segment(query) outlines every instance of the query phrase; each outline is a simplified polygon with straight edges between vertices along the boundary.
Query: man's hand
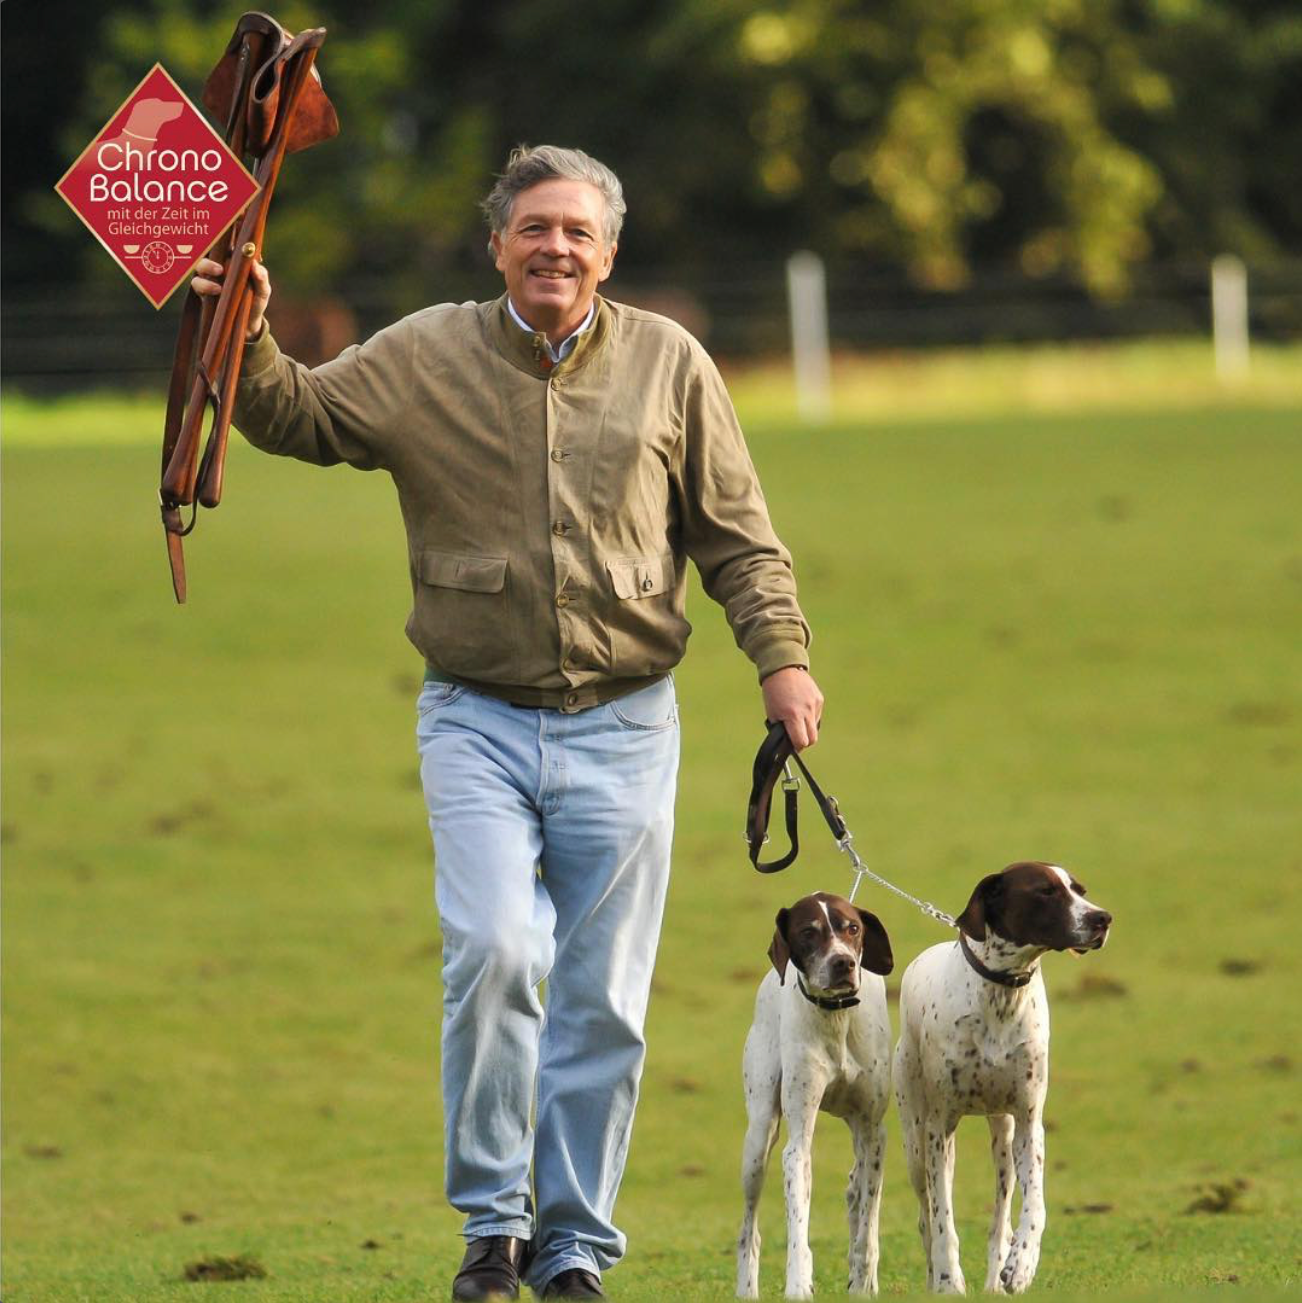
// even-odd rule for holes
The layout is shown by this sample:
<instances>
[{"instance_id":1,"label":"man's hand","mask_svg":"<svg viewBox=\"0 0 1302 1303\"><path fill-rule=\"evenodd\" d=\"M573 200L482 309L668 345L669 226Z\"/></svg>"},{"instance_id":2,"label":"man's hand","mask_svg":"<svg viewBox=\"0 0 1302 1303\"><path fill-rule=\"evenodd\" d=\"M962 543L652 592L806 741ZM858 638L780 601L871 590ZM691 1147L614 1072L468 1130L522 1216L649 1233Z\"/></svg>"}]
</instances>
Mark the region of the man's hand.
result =
<instances>
[{"instance_id":1,"label":"man's hand","mask_svg":"<svg viewBox=\"0 0 1302 1303\"><path fill-rule=\"evenodd\" d=\"M794 666L781 669L763 679L761 686L767 719L774 723L781 720L795 749L800 751L816 742L824 698L813 678L806 670Z\"/></svg>"},{"instance_id":2,"label":"man's hand","mask_svg":"<svg viewBox=\"0 0 1302 1303\"><path fill-rule=\"evenodd\" d=\"M246 339L251 340L260 333L265 313L271 294L271 286L268 273L260 261L254 260L251 270L251 280L254 295L246 330ZM220 294L222 287L221 277L224 270L222 264L214 260L204 258L195 263L195 275L191 281L192 290L201 295L215 296Z\"/></svg>"}]
</instances>

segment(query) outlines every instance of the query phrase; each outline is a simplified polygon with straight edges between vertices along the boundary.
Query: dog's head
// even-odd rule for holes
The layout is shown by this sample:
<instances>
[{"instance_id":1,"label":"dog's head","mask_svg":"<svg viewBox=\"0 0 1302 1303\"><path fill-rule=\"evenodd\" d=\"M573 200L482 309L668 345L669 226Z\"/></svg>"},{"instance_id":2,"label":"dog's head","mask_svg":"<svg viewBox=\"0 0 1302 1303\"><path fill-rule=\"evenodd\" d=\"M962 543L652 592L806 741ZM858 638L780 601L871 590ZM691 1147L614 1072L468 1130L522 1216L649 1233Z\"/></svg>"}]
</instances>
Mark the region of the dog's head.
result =
<instances>
[{"instance_id":1,"label":"dog's head","mask_svg":"<svg viewBox=\"0 0 1302 1303\"><path fill-rule=\"evenodd\" d=\"M883 975L892 972L893 957L886 931L875 915L859 909L841 897L819 891L778 912L769 957L782 982L789 961L803 974L808 987L826 992L857 992L861 968Z\"/></svg>"},{"instance_id":2,"label":"dog's head","mask_svg":"<svg viewBox=\"0 0 1302 1303\"><path fill-rule=\"evenodd\" d=\"M1113 916L1086 899L1084 886L1062 867L1039 862L1020 862L981 880L956 922L965 934L975 940L984 942L988 930L1014 944L1056 950L1073 950L1078 953L1101 948L1106 942Z\"/></svg>"}]
</instances>

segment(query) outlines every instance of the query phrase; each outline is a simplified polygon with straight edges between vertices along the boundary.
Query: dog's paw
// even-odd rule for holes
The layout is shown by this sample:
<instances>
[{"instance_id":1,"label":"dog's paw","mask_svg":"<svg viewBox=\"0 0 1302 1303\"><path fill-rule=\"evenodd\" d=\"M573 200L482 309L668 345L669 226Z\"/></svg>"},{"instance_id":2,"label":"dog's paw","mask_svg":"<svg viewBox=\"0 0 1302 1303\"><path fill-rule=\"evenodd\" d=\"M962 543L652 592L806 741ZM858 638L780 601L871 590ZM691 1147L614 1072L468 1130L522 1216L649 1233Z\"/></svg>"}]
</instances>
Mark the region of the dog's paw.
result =
<instances>
[{"instance_id":1,"label":"dog's paw","mask_svg":"<svg viewBox=\"0 0 1302 1303\"><path fill-rule=\"evenodd\" d=\"M1014 1254L1009 1259L1000 1274L1000 1282L1004 1291L1011 1294L1022 1294L1031 1286L1035 1272L1035 1262L1027 1257Z\"/></svg>"}]
</instances>

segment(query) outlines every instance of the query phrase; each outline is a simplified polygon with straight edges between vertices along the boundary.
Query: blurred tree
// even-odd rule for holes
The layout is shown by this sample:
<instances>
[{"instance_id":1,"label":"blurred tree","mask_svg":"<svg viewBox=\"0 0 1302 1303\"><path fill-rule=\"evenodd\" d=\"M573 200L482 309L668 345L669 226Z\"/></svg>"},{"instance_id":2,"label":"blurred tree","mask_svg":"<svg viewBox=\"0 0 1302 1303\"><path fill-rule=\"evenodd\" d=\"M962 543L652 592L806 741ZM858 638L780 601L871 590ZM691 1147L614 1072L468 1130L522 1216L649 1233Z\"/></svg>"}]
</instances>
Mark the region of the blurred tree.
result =
<instances>
[{"instance_id":1,"label":"blurred tree","mask_svg":"<svg viewBox=\"0 0 1302 1303\"><path fill-rule=\"evenodd\" d=\"M292 28L321 23L331 30L319 63L344 128L340 139L298 156L282 175L268 248L278 270L303 288L355 274L387 279L396 304L415 306L454 274L492 284L477 203L512 144L547 140L584 147L618 167L632 208L620 258L624 266L712 270L730 262L775 261L800 245L904 268L927 285L958 286L973 266L1010 266L1032 275L1069 274L1102 295L1123 293L1129 269L1146 258L1236 251L1253 258L1302 247L1302 194L1293 175L1302 152L1302 15L1295 0L877 0L607 0L598 11L579 0L378 0L364 8L339 0L287 0L275 16ZM48 187L155 59L195 97L244 5L224 0L129 0L100 16L96 53L69 102L58 141L65 161L34 187L28 167L16 204L24 219L65 235L68 219ZM95 247L80 246L89 275L110 275ZM18 45L25 59L40 57L30 38Z\"/></svg>"}]
</instances>

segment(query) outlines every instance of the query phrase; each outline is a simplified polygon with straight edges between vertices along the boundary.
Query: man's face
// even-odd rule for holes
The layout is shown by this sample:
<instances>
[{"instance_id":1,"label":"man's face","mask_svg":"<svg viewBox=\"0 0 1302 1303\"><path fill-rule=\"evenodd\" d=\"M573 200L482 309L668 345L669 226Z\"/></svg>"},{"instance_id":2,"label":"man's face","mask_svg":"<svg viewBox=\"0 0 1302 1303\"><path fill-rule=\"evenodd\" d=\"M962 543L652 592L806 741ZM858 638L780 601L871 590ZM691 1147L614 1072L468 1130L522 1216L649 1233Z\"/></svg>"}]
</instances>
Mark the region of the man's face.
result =
<instances>
[{"instance_id":1,"label":"man's face","mask_svg":"<svg viewBox=\"0 0 1302 1303\"><path fill-rule=\"evenodd\" d=\"M506 232L490 237L498 270L503 273L510 298L523 319L536 330L544 331L556 344L580 325L588 312L598 285L609 277L617 245L605 246L602 234L606 202L597 188L589 183L553 178L530 187L515 198Z\"/></svg>"}]
</instances>

